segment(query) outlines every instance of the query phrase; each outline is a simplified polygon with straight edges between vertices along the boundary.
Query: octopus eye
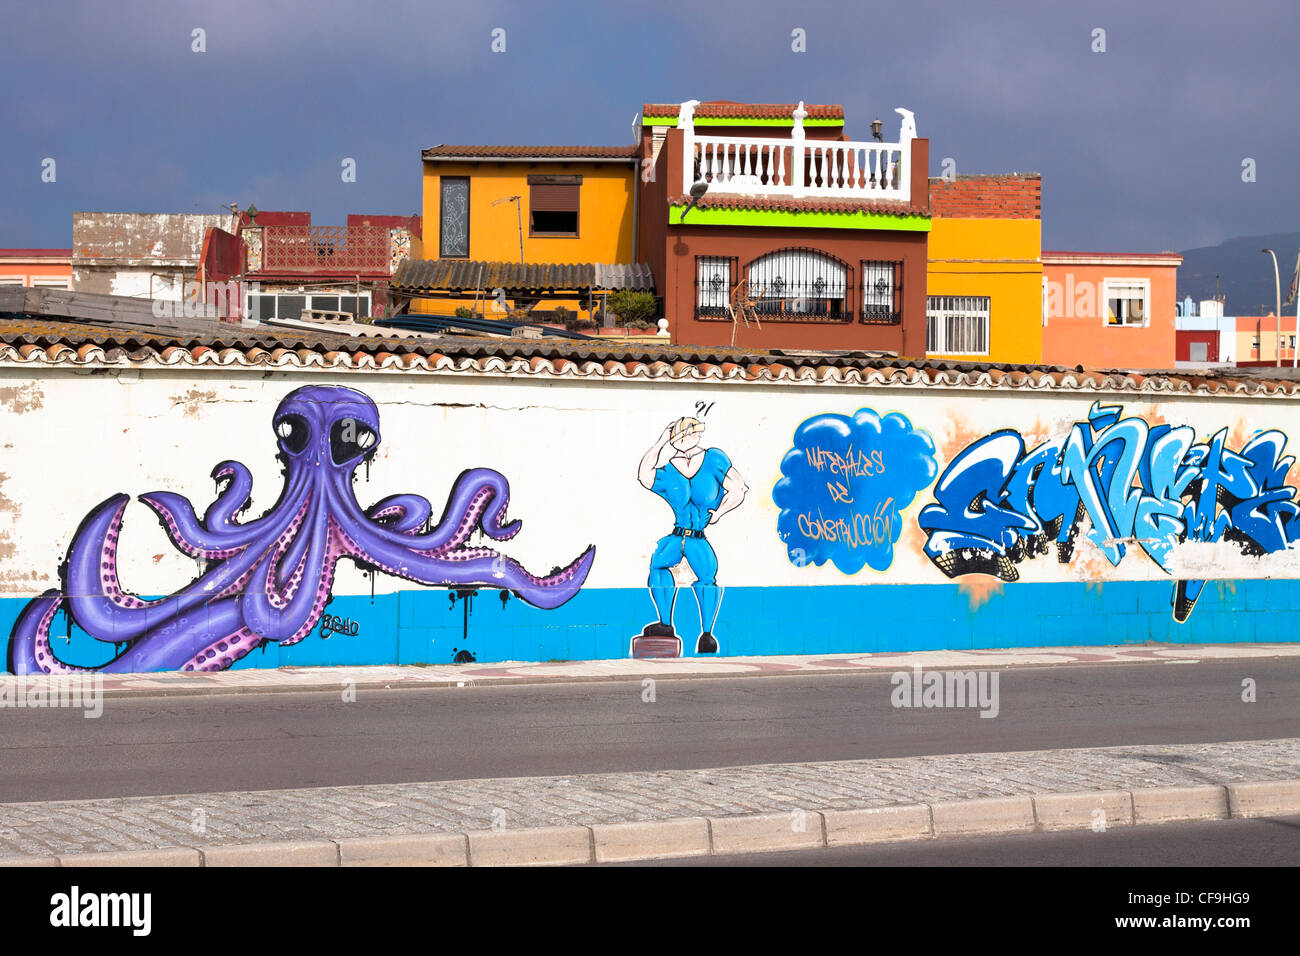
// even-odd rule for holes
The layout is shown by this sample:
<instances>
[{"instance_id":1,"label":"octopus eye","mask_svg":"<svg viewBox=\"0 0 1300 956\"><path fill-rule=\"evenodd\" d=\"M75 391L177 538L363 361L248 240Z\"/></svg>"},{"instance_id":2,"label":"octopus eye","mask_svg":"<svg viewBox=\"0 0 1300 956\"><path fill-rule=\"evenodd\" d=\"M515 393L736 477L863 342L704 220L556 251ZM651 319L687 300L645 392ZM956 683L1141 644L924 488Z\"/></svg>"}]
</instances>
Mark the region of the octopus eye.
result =
<instances>
[{"instance_id":1,"label":"octopus eye","mask_svg":"<svg viewBox=\"0 0 1300 956\"><path fill-rule=\"evenodd\" d=\"M305 449L310 439L311 428L304 417L294 414L290 414L281 419L275 426L276 433L280 439L285 450L295 455Z\"/></svg>"},{"instance_id":2,"label":"octopus eye","mask_svg":"<svg viewBox=\"0 0 1300 956\"><path fill-rule=\"evenodd\" d=\"M331 456L335 464L341 465L353 460L372 449L377 441L377 435L370 427L358 420L351 418L343 418L334 423L331 430Z\"/></svg>"}]
</instances>

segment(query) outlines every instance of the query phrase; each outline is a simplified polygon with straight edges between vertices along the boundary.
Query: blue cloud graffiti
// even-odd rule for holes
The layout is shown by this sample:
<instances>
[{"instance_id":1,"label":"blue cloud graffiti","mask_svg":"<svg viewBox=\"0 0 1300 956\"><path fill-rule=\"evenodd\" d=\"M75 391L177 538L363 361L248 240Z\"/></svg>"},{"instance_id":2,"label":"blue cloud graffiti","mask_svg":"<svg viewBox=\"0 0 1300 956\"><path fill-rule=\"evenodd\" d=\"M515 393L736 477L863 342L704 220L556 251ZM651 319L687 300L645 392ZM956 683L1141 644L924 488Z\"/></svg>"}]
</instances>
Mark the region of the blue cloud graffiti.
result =
<instances>
[{"instance_id":1,"label":"blue cloud graffiti","mask_svg":"<svg viewBox=\"0 0 1300 956\"><path fill-rule=\"evenodd\" d=\"M1227 429L1221 429L1205 442L1197 443L1191 426L1150 425L1140 417L1122 417L1122 406L1093 403L1086 421L1075 423L1065 438L1049 440L1026 453L1024 439L1014 430L997 431L969 445L949 465L935 486L934 500L918 514L918 525L929 534L924 551L949 578L970 573L993 574L1005 581L1017 581L1020 561L1047 553L1054 542L1059 563L1070 562L1085 514L1090 522L1087 536L1114 566L1119 564L1133 543L1168 574L1174 547L1183 542L1234 541L1246 555L1260 555L1284 550L1300 536L1296 489L1285 482L1295 458L1283 455L1287 436L1276 430L1260 432L1238 452L1226 448ZM1186 622L1206 582L1182 579L1174 584L1171 600L1175 620Z\"/></svg>"},{"instance_id":2,"label":"blue cloud graffiti","mask_svg":"<svg viewBox=\"0 0 1300 956\"><path fill-rule=\"evenodd\" d=\"M895 412L883 416L865 407L851 417L827 413L808 418L796 430L791 448L780 463L783 476L773 488L773 500L780 509L778 532L796 566L832 562L843 574L855 574L867 565L880 572L892 564L894 547L902 532L900 514L938 473L934 444L928 433L915 429L906 416Z\"/></svg>"}]
</instances>

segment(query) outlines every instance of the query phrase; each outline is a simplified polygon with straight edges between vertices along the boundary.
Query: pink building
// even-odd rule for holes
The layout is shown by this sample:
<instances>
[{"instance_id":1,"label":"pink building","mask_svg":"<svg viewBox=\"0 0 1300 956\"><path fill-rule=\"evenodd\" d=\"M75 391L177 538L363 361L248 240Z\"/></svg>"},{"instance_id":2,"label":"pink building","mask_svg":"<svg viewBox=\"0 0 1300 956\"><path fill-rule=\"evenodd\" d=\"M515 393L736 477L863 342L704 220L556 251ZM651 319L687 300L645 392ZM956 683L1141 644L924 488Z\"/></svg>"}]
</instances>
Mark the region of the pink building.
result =
<instances>
[{"instance_id":1,"label":"pink building","mask_svg":"<svg viewBox=\"0 0 1300 956\"><path fill-rule=\"evenodd\" d=\"M1045 364L1105 368L1165 369L1175 367L1176 271L1183 258L1175 253L1113 253L1042 251L1043 272L1043 360Z\"/></svg>"}]
</instances>

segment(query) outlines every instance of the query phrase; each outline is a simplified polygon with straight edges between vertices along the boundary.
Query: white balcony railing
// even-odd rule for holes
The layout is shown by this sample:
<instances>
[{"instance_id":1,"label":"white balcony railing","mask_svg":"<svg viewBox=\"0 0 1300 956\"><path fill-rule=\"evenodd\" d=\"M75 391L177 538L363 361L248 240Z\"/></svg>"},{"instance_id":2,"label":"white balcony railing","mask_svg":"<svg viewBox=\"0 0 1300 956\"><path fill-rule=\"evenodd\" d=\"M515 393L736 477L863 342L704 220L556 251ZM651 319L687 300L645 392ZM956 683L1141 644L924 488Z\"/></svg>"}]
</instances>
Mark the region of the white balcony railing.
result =
<instances>
[{"instance_id":1,"label":"white balcony railing","mask_svg":"<svg viewBox=\"0 0 1300 956\"><path fill-rule=\"evenodd\" d=\"M800 197L857 198L908 201L911 195L911 140L916 135L911 113L905 110L898 143L819 140L805 140L802 126L803 104L794 112L794 127L790 138L695 135L693 124L693 104L684 104L678 121L683 130L683 183L689 184L702 180L709 184L708 193Z\"/></svg>"}]
</instances>

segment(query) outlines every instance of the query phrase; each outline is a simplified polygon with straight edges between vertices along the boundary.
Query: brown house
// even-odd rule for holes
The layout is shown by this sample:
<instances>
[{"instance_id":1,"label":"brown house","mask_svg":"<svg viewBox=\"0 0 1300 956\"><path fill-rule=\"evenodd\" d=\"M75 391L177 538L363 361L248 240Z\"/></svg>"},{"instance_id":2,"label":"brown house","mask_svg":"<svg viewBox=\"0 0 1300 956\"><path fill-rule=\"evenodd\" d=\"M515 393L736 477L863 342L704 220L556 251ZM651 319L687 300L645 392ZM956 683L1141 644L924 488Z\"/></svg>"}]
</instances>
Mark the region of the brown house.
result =
<instances>
[{"instance_id":1,"label":"brown house","mask_svg":"<svg viewBox=\"0 0 1300 956\"><path fill-rule=\"evenodd\" d=\"M843 133L843 107L794 104L693 103L644 105L642 118L637 233L637 255L653 268L673 342L704 345L889 350L910 357L925 353L927 240L930 225L927 140L916 138L911 114L904 110L898 141L852 141Z\"/></svg>"},{"instance_id":2,"label":"brown house","mask_svg":"<svg viewBox=\"0 0 1300 956\"><path fill-rule=\"evenodd\" d=\"M630 146L437 146L424 150L424 221L437 230L438 259L406 264L394 277L393 290L411 299L411 311L445 313L467 297L477 309L498 294L528 308L549 298L596 320L602 304L618 289L644 290L652 281L672 342L680 344L892 351L912 358L925 355L927 246L930 223L927 139L917 139L911 113L904 110L897 140L885 141L879 121L871 124L873 140L848 140L840 105L689 103L644 105L638 141ZM556 280L577 272L592 280Z\"/></svg>"}]
</instances>

